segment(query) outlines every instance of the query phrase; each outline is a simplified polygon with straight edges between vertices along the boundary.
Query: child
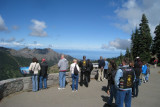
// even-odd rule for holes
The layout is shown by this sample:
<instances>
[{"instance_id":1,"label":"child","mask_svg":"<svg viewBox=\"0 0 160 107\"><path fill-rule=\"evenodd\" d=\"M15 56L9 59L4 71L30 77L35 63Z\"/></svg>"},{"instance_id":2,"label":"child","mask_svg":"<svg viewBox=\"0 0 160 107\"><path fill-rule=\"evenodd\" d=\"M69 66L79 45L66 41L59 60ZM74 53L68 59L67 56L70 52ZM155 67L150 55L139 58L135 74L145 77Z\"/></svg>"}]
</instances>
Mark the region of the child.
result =
<instances>
[{"instance_id":1,"label":"child","mask_svg":"<svg viewBox=\"0 0 160 107\"><path fill-rule=\"evenodd\" d=\"M149 78L150 72L150 67L148 63L147 64L147 65L146 78L145 77L146 81L147 83Z\"/></svg>"},{"instance_id":2,"label":"child","mask_svg":"<svg viewBox=\"0 0 160 107\"><path fill-rule=\"evenodd\" d=\"M145 62L144 61L142 68L142 80L145 84L146 82L146 78L147 66Z\"/></svg>"}]
</instances>

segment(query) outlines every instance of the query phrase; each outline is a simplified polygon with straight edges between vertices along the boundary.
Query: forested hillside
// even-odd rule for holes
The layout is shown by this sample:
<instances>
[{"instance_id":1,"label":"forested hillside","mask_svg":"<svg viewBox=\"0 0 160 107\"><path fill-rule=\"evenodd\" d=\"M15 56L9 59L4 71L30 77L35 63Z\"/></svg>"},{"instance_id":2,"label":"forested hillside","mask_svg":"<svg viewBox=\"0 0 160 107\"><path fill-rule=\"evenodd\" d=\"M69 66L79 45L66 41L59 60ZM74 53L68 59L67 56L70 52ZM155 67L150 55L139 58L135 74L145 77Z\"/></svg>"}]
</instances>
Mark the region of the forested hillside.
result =
<instances>
[{"instance_id":1,"label":"forested hillside","mask_svg":"<svg viewBox=\"0 0 160 107\"><path fill-rule=\"evenodd\" d=\"M18 77L22 76L19 70L19 66L15 58L6 52L4 52L0 51L0 80L4 80L5 79Z\"/></svg>"},{"instance_id":2,"label":"forested hillside","mask_svg":"<svg viewBox=\"0 0 160 107\"><path fill-rule=\"evenodd\" d=\"M8 48L0 47L0 80L4 80L6 79L19 77L23 76L20 72L20 67L25 67L29 66L32 61L33 56L34 57L37 57L38 61L41 62L41 59L44 58L46 59L49 66L50 67L51 67L58 63L58 62L60 58L60 54L58 53L57 53L51 49L31 49L25 48L17 51L17 50L10 49ZM71 61L74 59L71 56L65 55L66 59L69 59L67 60ZM53 69L52 72L54 72Z\"/></svg>"}]
</instances>

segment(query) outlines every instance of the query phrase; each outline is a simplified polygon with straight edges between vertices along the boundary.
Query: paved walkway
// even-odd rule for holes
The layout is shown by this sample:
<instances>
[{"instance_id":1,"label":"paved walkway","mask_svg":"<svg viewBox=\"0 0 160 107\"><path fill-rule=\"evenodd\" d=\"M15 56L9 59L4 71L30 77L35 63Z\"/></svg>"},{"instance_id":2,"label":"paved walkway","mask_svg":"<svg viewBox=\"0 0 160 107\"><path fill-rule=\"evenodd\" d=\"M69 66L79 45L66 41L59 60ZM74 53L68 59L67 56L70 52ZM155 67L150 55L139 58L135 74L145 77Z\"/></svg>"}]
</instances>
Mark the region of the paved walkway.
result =
<instances>
[{"instance_id":1,"label":"paved walkway","mask_svg":"<svg viewBox=\"0 0 160 107\"><path fill-rule=\"evenodd\" d=\"M108 97L105 91L107 83L107 80L104 80L104 82L98 82L94 80L91 80L91 83L90 83L88 88L84 87L86 86L80 87L79 85L79 89L78 92L72 92L70 87L71 83L68 84L65 90L61 90L59 91L56 86L48 89L37 92L23 92L15 94L3 99L0 103L0 107L106 107L104 106ZM132 99L132 107L159 107L160 101L160 74L157 72L160 71L160 68L151 68L151 74L149 80L149 82L141 85L139 90L140 90L139 96L136 98Z\"/></svg>"}]
</instances>

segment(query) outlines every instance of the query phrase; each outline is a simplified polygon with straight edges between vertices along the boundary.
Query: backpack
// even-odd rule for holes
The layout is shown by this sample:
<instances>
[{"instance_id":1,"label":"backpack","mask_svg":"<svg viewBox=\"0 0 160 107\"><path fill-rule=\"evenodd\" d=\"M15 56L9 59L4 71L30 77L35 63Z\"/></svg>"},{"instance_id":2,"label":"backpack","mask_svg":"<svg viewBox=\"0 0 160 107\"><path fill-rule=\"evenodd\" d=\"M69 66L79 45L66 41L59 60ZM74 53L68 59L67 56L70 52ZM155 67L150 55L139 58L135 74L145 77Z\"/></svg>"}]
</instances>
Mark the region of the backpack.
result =
<instances>
[{"instance_id":1,"label":"backpack","mask_svg":"<svg viewBox=\"0 0 160 107\"><path fill-rule=\"evenodd\" d=\"M122 67L121 69L123 72L123 77L120 78L120 82L119 87L123 89L130 88L134 87L133 86L134 76L134 70L132 68L128 67Z\"/></svg>"},{"instance_id":2,"label":"backpack","mask_svg":"<svg viewBox=\"0 0 160 107\"><path fill-rule=\"evenodd\" d=\"M148 66L147 69L146 74L150 74L150 70Z\"/></svg>"},{"instance_id":3,"label":"backpack","mask_svg":"<svg viewBox=\"0 0 160 107\"><path fill-rule=\"evenodd\" d=\"M74 75L78 75L78 70L76 66L76 65L75 63L74 71Z\"/></svg>"},{"instance_id":4,"label":"backpack","mask_svg":"<svg viewBox=\"0 0 160 107\"><path fill-rule=\"evenodd\" d=\"M83 67L86 67L86 60L83 60Z\"/></svg>"}]
</instances>

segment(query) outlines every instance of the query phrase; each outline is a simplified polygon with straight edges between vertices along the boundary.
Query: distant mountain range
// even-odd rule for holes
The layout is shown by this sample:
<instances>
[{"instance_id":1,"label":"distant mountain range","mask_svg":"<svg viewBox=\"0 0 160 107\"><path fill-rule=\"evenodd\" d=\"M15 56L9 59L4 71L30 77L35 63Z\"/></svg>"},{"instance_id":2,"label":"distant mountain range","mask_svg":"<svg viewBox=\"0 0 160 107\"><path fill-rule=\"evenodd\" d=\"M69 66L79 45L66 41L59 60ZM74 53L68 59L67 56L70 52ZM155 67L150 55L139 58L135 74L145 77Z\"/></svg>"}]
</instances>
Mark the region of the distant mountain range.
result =
<instances>
[{"instance_id":1,"label":"distant mountain range","mask_svg":"<svg viewBox=\"0 0 160 107\"><path fill-rule=\"evenodd\" d=\"M44 58L45 58L48 63L49 67L53 66L58 63L58 62L60 58L61 54L58 53L49 48L43 49L33 49L25 48L18 50L16 50L8 48L0 47L0 80L4 80L5 79L19 77L24 76L20 74L19 67L28 66L29 66L32 61L32 58L35 57L41 62L41 59ZM68 55L65 55L65 56L67 60L72 61L73 59L74 58Z\"/></svg>"}]
</instances>

